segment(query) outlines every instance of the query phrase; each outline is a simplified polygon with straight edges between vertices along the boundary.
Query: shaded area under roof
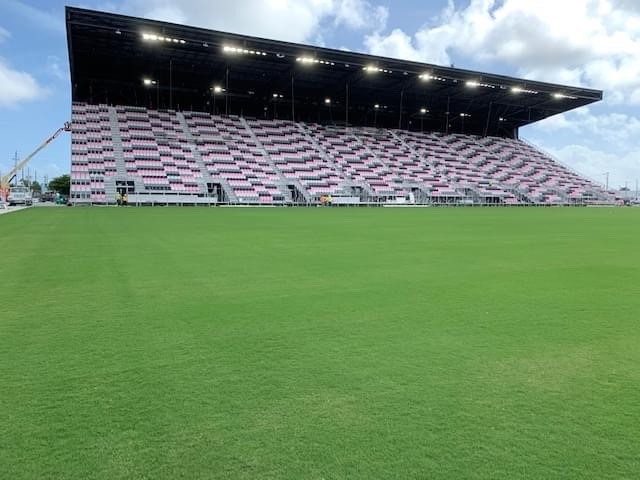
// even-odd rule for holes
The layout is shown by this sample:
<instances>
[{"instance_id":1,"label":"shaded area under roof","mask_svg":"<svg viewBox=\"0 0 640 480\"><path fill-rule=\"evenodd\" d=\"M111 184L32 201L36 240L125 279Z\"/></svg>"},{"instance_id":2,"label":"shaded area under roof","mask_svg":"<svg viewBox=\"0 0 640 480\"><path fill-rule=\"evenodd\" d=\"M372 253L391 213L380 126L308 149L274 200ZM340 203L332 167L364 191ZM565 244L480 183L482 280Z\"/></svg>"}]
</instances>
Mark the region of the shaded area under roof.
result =
<instances>
[{"instance_id":1,"label":"shaded area under roof","mask_svg":"<svg viewBox=\"0 0 640 480\"><path fill-rule=\"evenodd\" d=\"M511 77L271 40L89 10L66 7L66 18L73 101L116 104L233 114L263 118L294 119L300 121L456 132L485 135L516 136L519 128L547 117L602 100L602 91L526 80Z\"/></svg>"}]
</instances>

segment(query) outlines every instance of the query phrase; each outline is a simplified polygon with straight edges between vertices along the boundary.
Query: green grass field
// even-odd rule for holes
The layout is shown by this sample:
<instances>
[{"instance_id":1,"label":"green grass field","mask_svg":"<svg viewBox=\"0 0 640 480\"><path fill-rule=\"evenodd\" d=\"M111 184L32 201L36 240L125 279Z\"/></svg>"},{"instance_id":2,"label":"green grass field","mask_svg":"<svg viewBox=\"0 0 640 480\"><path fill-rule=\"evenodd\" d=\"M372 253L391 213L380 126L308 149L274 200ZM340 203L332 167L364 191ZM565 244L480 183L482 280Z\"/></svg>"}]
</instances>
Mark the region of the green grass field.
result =
<instances>
[{"instance_id":1,"label":"green grass field","mask_svg":"<svg viewBox=\"0 0 640 480\"><path fill-rule=\"evenodd\" d=\"M640 209L194 209L38 208L0 217L0 478L5 479L423 479L606 479L639 478L640 463Z\"/></svg>"}]
</instances>

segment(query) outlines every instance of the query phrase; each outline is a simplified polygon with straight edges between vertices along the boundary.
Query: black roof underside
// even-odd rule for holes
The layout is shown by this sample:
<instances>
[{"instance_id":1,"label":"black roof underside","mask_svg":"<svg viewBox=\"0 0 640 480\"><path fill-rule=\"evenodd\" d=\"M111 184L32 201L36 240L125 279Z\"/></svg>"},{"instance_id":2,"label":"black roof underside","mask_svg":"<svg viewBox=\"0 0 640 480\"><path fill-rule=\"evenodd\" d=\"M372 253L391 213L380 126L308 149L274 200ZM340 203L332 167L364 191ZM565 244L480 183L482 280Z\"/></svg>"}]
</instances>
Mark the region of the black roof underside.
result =
<instances>
[{"instance_id":1,"label":"black roof underside","mask_svg":"<svg viewBox=\"0 0 640 480\"><path fill-rule=\"evenodd\" d=\"M292 119L327 123L378 126L508 136L514 135L520 127L559 113L602 100L602 91L532 81L504 76L252 37L76 8L66 7L66 18L73 101L129 105L234 114L264 118ZM237 51L225 51L226 46Z\"/></svg>"}]
</instances>

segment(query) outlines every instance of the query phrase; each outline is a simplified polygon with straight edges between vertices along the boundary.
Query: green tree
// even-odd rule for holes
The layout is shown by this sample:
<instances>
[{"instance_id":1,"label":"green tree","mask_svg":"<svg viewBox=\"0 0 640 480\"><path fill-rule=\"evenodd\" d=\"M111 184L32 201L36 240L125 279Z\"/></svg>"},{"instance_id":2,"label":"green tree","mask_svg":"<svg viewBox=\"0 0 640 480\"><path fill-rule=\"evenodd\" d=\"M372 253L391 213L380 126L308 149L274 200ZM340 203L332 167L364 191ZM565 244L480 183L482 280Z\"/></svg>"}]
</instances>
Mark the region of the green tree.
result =
<instances>
[{"instance_id":1,"label":"green tree","mask_svg":"<svg viewBox=\"0 0 640 480\"><path fill-rule=\"evenodd\" d=\"M68 196L70 192L70 175L66 174L52 179L49 183L48 186L49 189L64 195Z\"/></svg>"},{"instance_id":2,"label":"green tree","mask_svg":"<svg viewBox=\"0 0 640 480\"><path fill-rule=\"evenodd\" d=\"M42 187L38 181L33 181L31 184L31 188L33 192L41 193L42 191Z\"/></svg>"}]
</instances>

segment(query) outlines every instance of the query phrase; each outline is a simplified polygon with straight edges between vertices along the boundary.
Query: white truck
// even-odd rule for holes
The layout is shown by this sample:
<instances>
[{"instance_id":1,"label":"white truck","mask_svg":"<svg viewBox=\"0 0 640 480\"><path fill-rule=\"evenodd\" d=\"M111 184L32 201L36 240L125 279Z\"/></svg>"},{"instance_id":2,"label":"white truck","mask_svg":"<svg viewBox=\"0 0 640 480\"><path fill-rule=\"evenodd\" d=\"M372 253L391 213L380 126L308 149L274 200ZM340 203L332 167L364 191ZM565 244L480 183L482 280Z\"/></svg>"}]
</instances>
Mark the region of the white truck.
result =
<instances>
[{"instance_id":1,"label":"white truck","mask_svg":"<svg viewBox=\"0 0 640 480\"><path fill-rule=\"evenodd\" d=\"M33 202L32 195L30 189L24 186L14 186L10 188L7 198L7 202L10 206L17 205L26 205L30 206Z\"/></svg>"}]
</instances>

